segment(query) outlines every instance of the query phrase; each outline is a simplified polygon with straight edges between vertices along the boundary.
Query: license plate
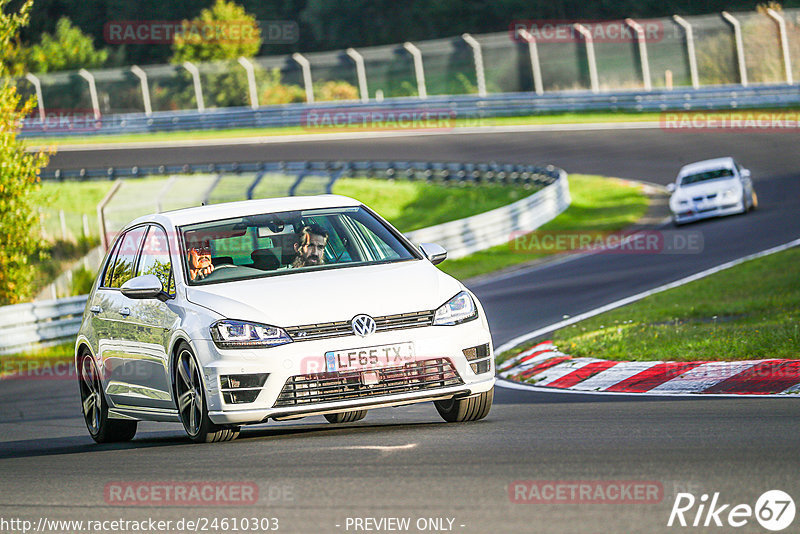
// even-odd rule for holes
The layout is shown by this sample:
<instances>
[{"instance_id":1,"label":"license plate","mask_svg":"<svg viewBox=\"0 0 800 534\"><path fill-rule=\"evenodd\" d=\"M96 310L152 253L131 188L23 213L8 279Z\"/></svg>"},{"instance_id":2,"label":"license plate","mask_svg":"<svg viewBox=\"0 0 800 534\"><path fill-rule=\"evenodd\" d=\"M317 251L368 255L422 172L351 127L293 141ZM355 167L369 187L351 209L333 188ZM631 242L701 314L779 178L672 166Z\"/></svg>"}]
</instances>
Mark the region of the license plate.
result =
<instances>
[{"instance_id":1,"label":"license plate","mask_svg":"<svg viewBox=\"0 0 800 534\"><path fill-rule=\"evenodd\" d=\"M326 352L325 356L327 372L344 371L353 371L398 366L413 361L415 357L414 345L411 341L403 343Z\"/></svg>"}]
</instances>

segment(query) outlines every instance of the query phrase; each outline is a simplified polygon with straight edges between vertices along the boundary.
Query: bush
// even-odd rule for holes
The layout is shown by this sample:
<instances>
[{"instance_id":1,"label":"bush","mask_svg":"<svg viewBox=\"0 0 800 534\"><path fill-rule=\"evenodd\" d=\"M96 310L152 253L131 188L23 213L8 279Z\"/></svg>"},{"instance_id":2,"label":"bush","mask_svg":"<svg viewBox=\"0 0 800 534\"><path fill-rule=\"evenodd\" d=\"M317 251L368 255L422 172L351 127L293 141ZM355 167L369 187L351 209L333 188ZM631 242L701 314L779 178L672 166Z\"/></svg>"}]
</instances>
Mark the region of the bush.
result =
<instances>
[{"instance_id":1,"label":"bush","mask_svg":"<svg viewBox=\"0 0 800 534\"><path fill-rule=\"evenodd\" d=\"M359 100L359 89L346 81L338 80L330 80L332 81L319 82L314 84L314 89L315 99L321 101L352 100Z\"/></svg>"}]
</instances>

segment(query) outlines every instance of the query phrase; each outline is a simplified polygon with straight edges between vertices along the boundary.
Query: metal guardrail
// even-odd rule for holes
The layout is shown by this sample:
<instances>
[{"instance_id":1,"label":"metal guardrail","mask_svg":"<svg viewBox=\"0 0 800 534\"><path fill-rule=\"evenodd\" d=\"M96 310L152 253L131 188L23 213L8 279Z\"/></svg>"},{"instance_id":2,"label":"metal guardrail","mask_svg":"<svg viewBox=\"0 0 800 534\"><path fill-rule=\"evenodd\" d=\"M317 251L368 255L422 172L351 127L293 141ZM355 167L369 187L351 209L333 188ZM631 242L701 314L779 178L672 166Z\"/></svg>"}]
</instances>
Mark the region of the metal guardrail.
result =
<instances>
[{"instance_id":1,"label":"metal guardrail","mask_svg":"<svg viewBox=\"0 0 800 534\"><path fill-rule=\"evenodd\" d=\"M455 120L478 121L492 117L522 116L546 113L598 111L666 111L713 110L800 106L800 87L795 85L776 84L757 86L726 85L694 89L680 88L670 90L595 92L586 91L537 94L533 92L453 96L430 96L424 99L406 97L387 99L381 102L335 102L308 104L291 104L256 108L244 107L211 109L203 111L190 110L110 115L104 116L88 127L84 124L77 131L63 125L51 128L39 118L25 119L19 136L28 138L102 135L238 128L305 127L310 132L339 132L353 130L347 126L335 126L334 117L352 114L381 112L384 120L410 120L423 116L425 112L447 117L455 127Z\"/></svg>"},{"instance_id":2,"label":"metal guardrail","mask_svg":"<svg viewBox=\"0 0 800 534\"><path fill-rule=\"evenodd\" d=\"M0 307L0 354L6 354L20 351L30 347L35 343L45 346L60 343L74 338L80 326L87 298L86 294L81 296Z\"/></svg>"},{"instance_id":3,"label":"metal guardrail","mask_svg":"<svg viewBox=\"0 0 800 534\"><path fill-rule=\"evenodd\" d=\"M332 178L326 185L326 192L330 193L335 182L339 177L364 176L373 178L418 180L448 182L493 183L515 185L548 185L558 178L560 170L552 166L542 166L521 164L436 162L412 161L280 161L276 162L238 162L222 163L118 167L67 169L42 168L41 180L112 180L120 178L141 178L153 175L170 175L199 173L224 174L255 173L254 185L263 173L297 174L297 180L290 188L290 194L295 191L306 176L317 174L327 174ZM254 188L251 184L246 195L251 198Z\"/></svg>"},{"instance_id":4,"label":"metal guardrail","mask_svg":"<svg viewBox=\"0 0 800 534\"><path fill-rule=\"evenodd\" d=\"M566 171L552 166L542 167L527 165L499 164L474 164L407 162L281 162L235 165L241 171L279 164L286 168L297 168L296 164L301 163L322 169L336 168L340 172L361 172L388 179L421 177L428 180L448 180L535 185L543 187L531 195L507 206L462 219L410 232L406 235L414 242L439 242L449 249L451 257L456 258L508 241L514 232L532 231L561 213L570 204L570 199ZM14 353L36 346L46 346L70 340L78 332L87 297L87 295L0 307L0 354ZM88 178L94 175L87 170L74 175L68 172L60 175L61 179ZM233 164L217 165L214 170L234 168ZM156 167L162 175L168 169ZM111 176L118 176L116 168ZM106 177L102 172L95 177Z\"/></svg>"}]
</instances>

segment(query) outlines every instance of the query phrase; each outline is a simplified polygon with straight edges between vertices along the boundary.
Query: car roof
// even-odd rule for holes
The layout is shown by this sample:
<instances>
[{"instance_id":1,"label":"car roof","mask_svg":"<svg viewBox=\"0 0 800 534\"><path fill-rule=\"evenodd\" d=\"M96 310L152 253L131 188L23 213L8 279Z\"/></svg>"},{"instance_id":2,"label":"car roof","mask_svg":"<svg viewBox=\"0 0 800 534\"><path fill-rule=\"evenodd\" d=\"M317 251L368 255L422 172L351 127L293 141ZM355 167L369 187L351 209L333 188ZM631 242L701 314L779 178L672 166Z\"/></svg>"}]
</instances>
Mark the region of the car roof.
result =
<instances>
[{"instance_id":1,"label":"car roof","mask_svg":"<svg viewBox=\"0 0 800 534\"><path fill-rule=\"evenodd\" d=\"M706 171L723 168L733 169L735 165L735 160L731 157L720 157L722 158L717 158L700 161L688 164L681 168L678 174L679 177Z\"/></svg>"},{"instance_id":2,"label":"car roof","mask_svg":"<svg viewBox=\"0 0 800 534\"><path fill-rule=\"evenodd\" d=\"M149 222L155 222L169 226L178 226L235 217L253 215L264 213L311 209L357 206L362 205L359 201L348 197L337 195L318 195L308 196L283 197L232 202L193 207L142 216L129 223L126 228Z\"/></svg>"}]
</instances>

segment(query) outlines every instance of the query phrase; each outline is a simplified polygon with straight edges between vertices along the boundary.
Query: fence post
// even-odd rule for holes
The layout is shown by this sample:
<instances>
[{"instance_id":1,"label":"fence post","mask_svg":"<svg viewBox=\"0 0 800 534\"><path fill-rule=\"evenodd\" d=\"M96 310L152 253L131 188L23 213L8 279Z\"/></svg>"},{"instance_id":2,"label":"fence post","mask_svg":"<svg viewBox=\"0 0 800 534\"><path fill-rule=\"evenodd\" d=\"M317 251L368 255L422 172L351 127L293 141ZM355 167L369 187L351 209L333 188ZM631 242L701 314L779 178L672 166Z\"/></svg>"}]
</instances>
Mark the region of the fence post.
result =
<instances>
[{"instance_id":1,"label":"fence post","mask_svg":"<svg viewBox=\"0 0 800 534\"><path fill-rule=\"evenodd\" d=\"M652 87L647 49L645 32L643 27L634 20L628 17L625 21L636 33L641 66L642 66L642 74L645 91L651 91Z\"/></svg>"},{"instance_id":2,"label":"fence post","mask_svg":"<svg viewBox=\"0 0 800 534\"><path fill-rule=\"evenodd\" d=\"M778 25L782 52L784 64L786 80L787 84L793 84L793 77L786 25L784 17L772 8L768 8L767 13Z\"/></svg>"},{"instance_id":3,"label":"fence post","mask_svg":"<svg viewBox=\"0 0 800 534\"><path fill-rule=\"evenodd\" d=\"M255 79L254 66L250 60L242 56L238 57L238 63L245 69L247 76L251 109L257 109L259 106L256 82Z\"/></svg>"},{"instance_id":4,"label":"fence post","mask_svg":"<svg viewBox=\"0 0 800 534\"><path fill-rule=\"evenodd\" d=\"M203 112L205 108L200 77L199 72L196 65L186 60L182 65L191 75L193 79L194 90L197 104L197 108L199 112Z\"/></svg>"},{"instance_id":5,"label":"fence post","mask_svg":"<svg viewBox=\"0 0 800 534\"><path fill-rule=\"evenodd\" d=\"M100 238L103 250L107 251L109 245L104 213L105 208L122 185L122 179L116 179L112 187L106 195L97 206L97 212L100 231Z\"/></svg>"},{"instance_id":6,"label":"fence post","mask_svg":"<svg viewBox=\"0 0 800 534\"><path fill-rule=\"evenodd\" d=\"M140 81L142 95L145 114L147 116L153 115L152 114L150 95L146 72L137 65L133 65L130 69L132 73L138 77Z\"/></svg>"},{"instance_id":7,"label":"fence post","mask_svg":"<svg viewBox=\"0 0 800 534\"><path fill-rule=\"evenodd\" d=\"M301 53L294 53L291 58L300 65L302 70L307 102L308 103L314 103L314 97L312 79L310 67L310 63Z\"/></svg>"},{"instance_id":8,"label":"fence post","mask_svg":"<svg viewBox=\"0 0 800 534\"><path fill-rule=\"evenodd\" d=\"M678 15L673 15L673 20L683 28L685 32L687 47L687 53L690 71L690 75L692 82L693 89L698 89L700 87L699 80L693 34L693 29L690 23Z\"/></svg>"},{"instance_id":9,"label":"fence post","mask_svg":"<svg viewBox=\"0 0 800 534\"><path fill-rule=\"evenodd\" d=\"M413 57L415 74L418 92L420 98L425 99L427 98L427 91L424 70L422 55L418 47L417 47L410 42L405 42L403 46L405 50L409 52Z\"/></svg>"},{"instance_id":10,"label":"fence post","mask_svg":"<svg viewBox=\"0 0 800 534\"><path fill-rule=\"evenodd\" d=\"M369 101L369 96L363 56L353 48L347 48L346 53L355 63L361 101L365 103Z\"/></svg>"},{"instance_id":11,"label":"fence post","mask_svg":"<svg viewBox=\"0 0 800 534\"><path fill-rule=\"evenodd\" d=\"M529 50L535 92L539 95L543 94L543 88L542 77L538 52L538 47L535 37L526 30L521 27L518 31L518 35L527 42Z\"/></svg>"},{"instance_id":12,"label":"fence post","mask_svg":"<svg viewBox=\"0 0 800 534\"><path fill-rule=\"evenodd\" d=\"M44 124L46 117L43 99L43 97L40 79L34 75L30 73L26 73L25 78L34 86L37 99L37 106L39 111L39 115L44 127Z\"/></svg>"},{"instance_id":13,"label":"fence post","mask_svg":"<svg viewBox=\"0 0 800 534\"><path fill-rule=\"evenodd\" d=\"M478 90L478 95L481 97L487 97L485 78L485 74L480 43L468 33L463 33L462 37L467 44L472 48L475 66Z\"/></svg>"},{"instance_id":14,"label":"fence post","mask_svg":"<svg viewBox=\"0 0 800 534\"><path fill-rule=\"evenodd\" d=\"M78 73L81 77L85 79L88 83L93 110L94 116L96 120L100 119L100 114L99 103L94 76L90 72L85 69L80 69Z\"/></svg>"},{"instance_id":15,"label":"fence post","mask_svg":"<svg viewBox=\"0 0 800 534\"><path fill-rule=\"evenodd\" d=\"M599 92L599 84L593 42L593 38L591 32L583 25L579 23L576 23L572 26L583 36L586 48L588 66L589 70L591 87L592 92L596 93Z\"/></svg>"},{"instance_id":16,"label":"fence post","mask_svg":"<svg viewBox=\"0 0 800 534\"><path fill-rule=\"evenodd\" d=\"M740 82L742 86L746 87L748 83L743 41L742 35L741 26L738 20L726 11L722 11L721 15L725 20L731 24L734 32L734 37L737 55L737 60L740 77Z\"/></svg>"}]
</instances>

